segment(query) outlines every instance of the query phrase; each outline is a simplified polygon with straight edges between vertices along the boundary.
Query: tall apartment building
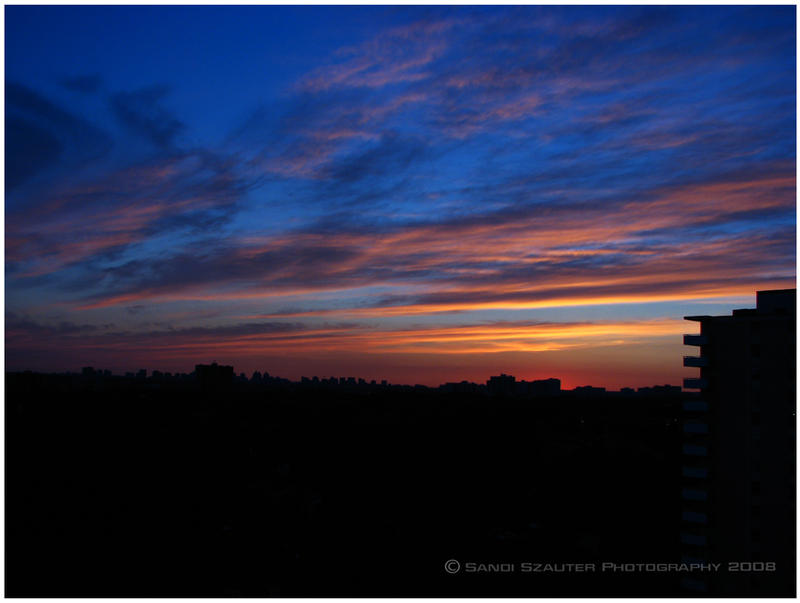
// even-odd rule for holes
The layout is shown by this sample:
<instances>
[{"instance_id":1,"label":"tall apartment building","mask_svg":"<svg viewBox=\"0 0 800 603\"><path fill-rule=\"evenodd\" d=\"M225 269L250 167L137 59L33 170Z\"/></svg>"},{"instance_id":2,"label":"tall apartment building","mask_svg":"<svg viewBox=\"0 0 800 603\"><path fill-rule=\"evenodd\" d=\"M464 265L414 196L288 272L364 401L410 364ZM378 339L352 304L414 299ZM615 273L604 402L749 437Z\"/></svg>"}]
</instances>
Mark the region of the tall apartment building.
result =
<instances>
[{"instance_id":1,"label":"tall apartment building","mask_svg":"<svg viewBox=\"0 0 800 603\"><path fill-rule=\"evenodd\" d=\"M698 390L695 398L684 402L684 426L681 548L685 562L723 563L719 571L683 579L682 586L689 591L719 595L795 596L795 518L796 484L795 472L796 404L796 289L758 291L756 309L734 310L730 316L687 316L686 320L700 322L700 334L684 335L684 345L699 347L699 354L684 357L684 366L700 368L700 376L684 379L684 388Z\"/></svg>"}]
</instances>

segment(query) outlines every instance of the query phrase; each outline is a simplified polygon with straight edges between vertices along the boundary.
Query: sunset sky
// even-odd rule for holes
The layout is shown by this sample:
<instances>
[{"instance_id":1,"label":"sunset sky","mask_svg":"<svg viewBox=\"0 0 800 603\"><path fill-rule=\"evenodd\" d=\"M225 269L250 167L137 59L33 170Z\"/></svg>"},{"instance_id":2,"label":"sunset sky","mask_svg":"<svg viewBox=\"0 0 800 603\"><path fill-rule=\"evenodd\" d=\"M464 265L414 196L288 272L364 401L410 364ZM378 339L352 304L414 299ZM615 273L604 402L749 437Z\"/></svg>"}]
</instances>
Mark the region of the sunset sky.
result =
<instances>
[{"instance_id":1,"label":"sunset sky","mask_svg":"<svg viewBox=\"0 0 800 603\"><path fill-rule=\"evenodd\" d=\"M755 290L795 287L795 7L423 7L54 7L6 6L5 129L6 370L75 371L86 365L122 372L141 368L190 372L196 363L217 361L249 374L256 369L287 378L345 376L431 385L464 379L482 382L501 371L526 379L560 377L564 387L675 384L698 371L682 368L682 334L698 330L683 315L724 313L755 305Z\"/></svg>"}]
</instances>

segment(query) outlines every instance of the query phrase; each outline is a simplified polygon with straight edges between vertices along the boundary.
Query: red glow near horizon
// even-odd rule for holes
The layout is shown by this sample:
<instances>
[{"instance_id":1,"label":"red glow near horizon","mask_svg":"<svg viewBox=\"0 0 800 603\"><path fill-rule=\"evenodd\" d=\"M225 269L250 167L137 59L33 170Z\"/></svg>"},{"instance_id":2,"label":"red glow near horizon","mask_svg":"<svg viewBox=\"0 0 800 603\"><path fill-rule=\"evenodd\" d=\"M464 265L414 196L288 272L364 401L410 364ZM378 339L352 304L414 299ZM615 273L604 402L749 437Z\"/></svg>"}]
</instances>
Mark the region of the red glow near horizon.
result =
<instances>
[{"instance_id":1,"label":"red glow near horizon","mask_svg":"<svg viewBox=\"0 0 800 603\"><path fill-rule=\"evenodd\" d=\"M9 7L6 52L6 368L63 371L90 365L122 372L143 368L183 372L215 359L248 374L258 370L292 379L328 375L433 385L510 373L521 379L559 377L566 388L588 384L612 388L681 382L683 315L729 311L758 291L796 286L796 146L795 15L792 7L554 7L155 7L146 19L137 7L18 7Z\"/></svg>"}]
</instances>

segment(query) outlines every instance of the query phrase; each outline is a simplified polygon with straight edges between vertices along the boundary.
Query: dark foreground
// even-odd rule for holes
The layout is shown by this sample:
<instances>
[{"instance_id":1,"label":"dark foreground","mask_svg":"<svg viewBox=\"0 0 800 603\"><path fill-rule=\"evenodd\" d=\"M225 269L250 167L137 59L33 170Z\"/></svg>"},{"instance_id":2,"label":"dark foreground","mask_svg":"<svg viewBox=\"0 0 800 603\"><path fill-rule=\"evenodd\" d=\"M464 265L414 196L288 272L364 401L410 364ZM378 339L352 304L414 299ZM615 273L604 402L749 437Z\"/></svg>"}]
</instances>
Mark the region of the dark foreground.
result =
<instances>
[{"instance_id":1,"label":"dark foreground","mask_svg":"<svg viewBox=\"0 0 800 603\"><path fill-rule=\"evenodd\" d=\"M168 384L9 373L6 394L6 596L697 596L682 589L680 573L602 571L603 563L681 562L680 396L623 398L570 396L524 399L402 390L336 391L288 386L254 387L242 383L223 390L201 390L197 384Z\"/></svg>"}]
</instances>

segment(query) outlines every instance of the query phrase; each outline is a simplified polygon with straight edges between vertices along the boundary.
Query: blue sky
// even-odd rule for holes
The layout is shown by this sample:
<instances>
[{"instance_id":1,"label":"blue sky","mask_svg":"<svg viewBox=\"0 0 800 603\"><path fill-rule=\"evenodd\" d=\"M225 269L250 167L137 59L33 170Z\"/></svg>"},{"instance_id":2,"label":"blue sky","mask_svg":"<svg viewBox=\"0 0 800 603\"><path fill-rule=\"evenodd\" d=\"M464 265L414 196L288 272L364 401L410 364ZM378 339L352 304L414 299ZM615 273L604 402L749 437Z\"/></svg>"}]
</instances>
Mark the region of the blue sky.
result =
<instances>
[{"instance_id":1,"label":"blue sky","mask_svg":"<svg viewBox=\"0 0 800 603\"><path fill-rule=\"evenodd\" d=\"M268 7L56 7L8 6L6 12L6 350L9 369L72 370L86 363L126 371L143 366L181 371L212 358L284 376L343 374L429 383L485 377L502 369L526 378L561 376L568 385L643 385L680 379L682 316L753 305L755 290L795 286L795 12L793 6L753 7Z\"/></svg>"}]
</instances>

